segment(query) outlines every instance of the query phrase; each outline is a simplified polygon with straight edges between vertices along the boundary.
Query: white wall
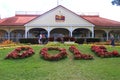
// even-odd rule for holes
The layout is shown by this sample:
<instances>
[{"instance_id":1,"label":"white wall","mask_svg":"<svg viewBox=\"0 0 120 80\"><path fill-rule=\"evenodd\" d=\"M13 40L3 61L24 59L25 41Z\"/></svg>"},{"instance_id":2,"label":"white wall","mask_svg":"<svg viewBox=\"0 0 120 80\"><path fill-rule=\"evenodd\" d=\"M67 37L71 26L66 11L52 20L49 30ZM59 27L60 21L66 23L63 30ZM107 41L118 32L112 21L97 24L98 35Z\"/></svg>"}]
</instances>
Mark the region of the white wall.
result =
<instances>
[{"instance_id":1,"label":"white wall","mask_svg":"<svg viewBox=\"0 0 120 80\"><path fill-rule=\"evenodd\" d=\"M56 8L45 13L39 17L32 21L26 24L25 26L92 26L94 25L90 23L77 15L67 9L60 6ZM65 16L65 21L63 22L56 22L55 19L55 15L58 15L61 14L64 16Z\"/></svg>"}]
</instances>

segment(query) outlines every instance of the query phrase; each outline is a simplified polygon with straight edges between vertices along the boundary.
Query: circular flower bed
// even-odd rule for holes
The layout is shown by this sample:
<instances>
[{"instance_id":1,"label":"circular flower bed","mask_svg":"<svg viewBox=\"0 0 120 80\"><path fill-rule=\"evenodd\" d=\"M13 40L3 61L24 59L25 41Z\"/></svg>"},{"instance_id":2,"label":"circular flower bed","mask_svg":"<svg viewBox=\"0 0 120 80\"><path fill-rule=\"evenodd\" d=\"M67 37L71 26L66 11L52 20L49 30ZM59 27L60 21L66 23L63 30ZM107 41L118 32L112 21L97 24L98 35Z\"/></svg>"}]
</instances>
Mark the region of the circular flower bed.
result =
<instances>
[{"instance_id":1,"label":"circular flower bed","mask_svg":"<svg viewBox=\"0 0 120 80\"><path fill-rule=\"evenodd\" d=\"M40 52L41 57L46 60L53 61L57 61L67 57L67 53L65 48L51 47L47 48L42 48ZM60 52L54 55L49 54L48 51L49 50L56 50Z\"/></svg>"},{"instance_id":2,"label":"circular flower bed","mask_svg":"<svg viewBox=\"0 0 120 80\"><path fill-rule=\"evenodd\" d=\"M35 53L33 49L30 47L19 47L17 48L13 51L8 54L5 59L9 59L12 58L13 59L24 58L28 57L34 54Z\"/></svg>"}]
</instances>

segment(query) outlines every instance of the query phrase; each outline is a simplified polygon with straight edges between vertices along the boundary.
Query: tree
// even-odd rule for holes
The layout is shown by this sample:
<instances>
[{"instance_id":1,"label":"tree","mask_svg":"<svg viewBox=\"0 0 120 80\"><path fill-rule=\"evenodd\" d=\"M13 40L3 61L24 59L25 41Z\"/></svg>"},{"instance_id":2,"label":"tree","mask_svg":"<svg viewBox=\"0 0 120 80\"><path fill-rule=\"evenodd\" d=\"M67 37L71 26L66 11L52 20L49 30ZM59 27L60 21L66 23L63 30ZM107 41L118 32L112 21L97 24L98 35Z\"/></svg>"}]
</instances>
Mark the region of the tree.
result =
<instances>
[{"instance_id":1,"label":"tree","mask_svg":"<svg viewBox=\"0 0 120 80\"><path fill-rule=\"evenodd\" d=\"M120 6L120 0L113 0L111 3L114 5Z\"/></svg>"}]
</instances>

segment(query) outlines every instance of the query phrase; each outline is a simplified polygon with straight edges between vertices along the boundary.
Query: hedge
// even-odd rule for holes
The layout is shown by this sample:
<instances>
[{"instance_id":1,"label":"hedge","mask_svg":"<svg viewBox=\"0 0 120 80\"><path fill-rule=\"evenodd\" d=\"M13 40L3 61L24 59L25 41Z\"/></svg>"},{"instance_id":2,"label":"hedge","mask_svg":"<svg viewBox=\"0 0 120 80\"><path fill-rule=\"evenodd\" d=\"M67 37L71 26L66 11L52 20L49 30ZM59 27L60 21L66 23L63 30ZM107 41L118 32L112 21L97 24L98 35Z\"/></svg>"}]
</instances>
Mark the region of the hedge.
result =
<instances>
[{"instance_id":1,"label":"hedge","mask_svg":"<svg viewBox=\"0 0 120 80\"><path fill-rule=\"evenodd\" d=\"M85 39L83 38L76 38L76 39L75 43L82 44L84 43Z\"/></svg>"},{"instance_id":2,"label":"hedge","mask_svg":"<svg viewBox=\"0 0 120 80\"><path fill-rule=\"evenodd\" d=\"M76 38L76 39L72 37L65 37L67 38L63 37L63 42L64 41L75 41L75 43L82 44L85 42L88 43L100 42L100 38ZM38 38L22 38L20 39L19 40L20 43L25 43L38 44ZM54 39L55 38L52 37L48 38L48 41L54 41ZM61 38L57 38L56 41L61 42L62 40Z\"/></svg>"},{"instance_id":3,"label":"hedge","mask_svg":"<svg viewBox=\"0 0 120 80\"><path fill-rule=\"evenodd\" d=\"M38 38L23 38L19 39L19 42L22 43L29 43L34 44L38 44Z\"/></svg>"},{"instance_id":4,"label":"hedge","mask_svg":"<svg viewBox=\"0 0 120 80\"><path fill-rule=\"evenodd\" d=\"M100 42L100 38L86 38L86 42L89 43Z\"/></svg>"}]
</instances>

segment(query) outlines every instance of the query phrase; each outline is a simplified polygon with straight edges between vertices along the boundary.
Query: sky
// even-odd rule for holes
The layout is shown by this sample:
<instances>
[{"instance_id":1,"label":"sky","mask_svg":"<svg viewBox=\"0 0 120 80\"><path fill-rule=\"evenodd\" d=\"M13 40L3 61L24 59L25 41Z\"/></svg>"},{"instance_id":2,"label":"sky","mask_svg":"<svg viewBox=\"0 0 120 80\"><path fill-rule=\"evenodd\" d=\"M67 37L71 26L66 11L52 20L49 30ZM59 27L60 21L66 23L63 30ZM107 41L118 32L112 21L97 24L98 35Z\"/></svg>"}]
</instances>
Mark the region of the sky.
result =
<instances>
[{"instance_id":1,"label":"sky","mask_svg":"<svg viewBox=\"0 0 120 80\"><path fill-rule=\"evenodd\" d=\"M0 0L0 17L3 18L10 17L15 15L16 11L39 11L40 15L41 14L50 10L58 5L61 5L74 12L77 14L90 13L96 13L100 15L102 17L107 18L113 20L120 21L120 6L116 6L111 4L111 1L113 0Z\"/></svg>"}]
</instances>

